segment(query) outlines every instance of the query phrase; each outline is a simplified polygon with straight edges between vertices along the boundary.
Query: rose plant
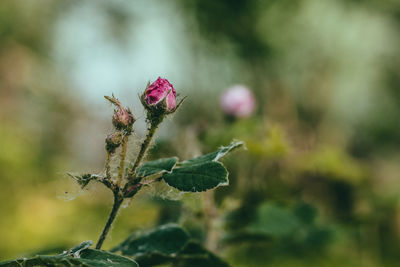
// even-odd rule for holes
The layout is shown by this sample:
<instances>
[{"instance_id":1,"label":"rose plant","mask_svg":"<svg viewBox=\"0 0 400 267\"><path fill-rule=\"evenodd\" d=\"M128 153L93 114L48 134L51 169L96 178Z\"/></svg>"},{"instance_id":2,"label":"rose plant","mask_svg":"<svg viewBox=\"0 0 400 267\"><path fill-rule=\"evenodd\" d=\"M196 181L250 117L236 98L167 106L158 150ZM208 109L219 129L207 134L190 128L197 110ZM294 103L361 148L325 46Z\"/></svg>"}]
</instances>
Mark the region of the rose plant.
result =
<instances>
[{"instance_id":1,"label":"rose plant","mask_svg":"<svg viewBox=\"0 0 400 267\"><path fill-rule=\"evenodd\" d=\"M158 127L165 117L177 111L185 98L177 102L177 94L173 86L168 80L159 77L155 82L149 83L140 98L146 112L147 132L134 161L127 164L128 141L134 131L133 126L136 120L129 108L125 107L115 96L105 97L115 108L112 118L114 129L106 138L105 143L106 154L105 169L100 175L96 174L70 175L83 189L91 182L97 182L102 184L112 191L114 200L110 214L94 249L90 248L92 241L86 241L71 249L56 255L51 256L38 255L34 257L1 262L0 266L140 266L152 266L166 263L175 266L228 266L225 262L193 240L186 231L179 226L174 224L162 225L150 230L134 233L124 241L109 252L100 250L124 201L131 199L144 187L156 183L164 183L178 190L185 192L201 192L221 186L228 185L228 172L224 166L219 160L233 150L243 145L243 142L234 142L211 153L187 160L179 161L177 157L162 158L152 161L143 162ZM110 166L111 158L116 155L120 163L115 170Z\"/></svg>"}]
</instances>

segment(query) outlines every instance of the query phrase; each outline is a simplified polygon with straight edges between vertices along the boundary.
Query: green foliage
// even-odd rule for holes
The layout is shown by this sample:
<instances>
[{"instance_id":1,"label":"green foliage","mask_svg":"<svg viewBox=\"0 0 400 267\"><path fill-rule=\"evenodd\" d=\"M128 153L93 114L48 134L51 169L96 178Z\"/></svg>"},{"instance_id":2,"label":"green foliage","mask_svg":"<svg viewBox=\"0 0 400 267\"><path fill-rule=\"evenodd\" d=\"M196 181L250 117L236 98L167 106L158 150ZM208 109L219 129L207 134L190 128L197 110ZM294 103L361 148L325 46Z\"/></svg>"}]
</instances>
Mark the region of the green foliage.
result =
<instances>
[{"instance_id":1,"label":"green foliage","mask_svg":"<svg viewBox=\"0 0 400 267\"><path fill-rule=\"evenodd\" d=\"M214 188L221 185L228 185L228 172L222 164L218 162L205 162L207 163L194 164L192 165L186 164L182 167L174 169L171 173L167 173L162 176L167 183L167 184L178 189L182 191L189 192L199 192Z\"/></svg>"},{"instance_id":2,"label":"green foliage","mask_svg":"<svg viewBox=\"0 0 400 267\"><path fill-rule=\"evenodd\" d=\"M135 233L111 251L115 252L119 251L126 256L134 257L141 267L148 266L153 266L161 264L173 264L172 266L186 267L193 266L225 267L229 265L196 242L192 241L186 231L176 225L169 224L157 227L148 231Z\"/></svg>"},{"instance_id":3,"label":"green foliage","mask_svg":"<svg viewBox=\"0 0 400 267\"><path fill-rule=\"evenodd\" d=\"M177 165L184 166L190 166L205 163L212 161L217 161L219 160L227 154L240 147L244 145L244 143L239 141L236 141L227 146L222 146L221 148L214 152L210 153L191 159L182 162Z\"/></svg>"},{"instance_id":4,"label":"green foliage","mask_svg":"<svg viewBox=\"0 0 400 267\"><path fill-rule=\"evenodd\" d=\"M284 245L288 245L292 244L302 246L310 246L312 247L316 245L321 250L327 241L331 239L331 230L326 226L321 226L316 223L317 211L315 207L309 204L302 202L297 203L293 208L286 208L270 202L263 202L258 208L254 220L247 226L245 231L247 231L252 234L264 235L268 237L272 237L285 243Z\"/></svg>"},{"instance_id":5,"label":"green foliage","mask_svg":"<svg viewBox=\"0 0 400 267\"><path fill-rule=\"evenodd\" d=\"M117 251L121 251L125 255L133 256L134 257L147 255L152 254L171 255L178 252L186 245L189 240L189 235L181 228L179 226L170 224L171 225L163 225L149 231L145 232L141 232L135 233L118 246L112 250L113 252Z\"/></svg>"},{"instance_id":6,"label":"green foliage","mask_svg":"<svg viewBox=\"0 0 400 267\"><path fill-rule=\"evenodd\" d=\"M99 250L91 249L87 249L92 243L88 241L84 242L76 247L65 252L59 255L52 256L40 255L30 258L26 258L8 261L0 263L0 266L7 266L11 267L16 266L77 266L100 267L117 266L136 267L140 266L136 262L129 258L113 254L109 252Z\"/></svg>"},{"instance_id":7,"label":"green foliage","mask_svg":"<svg viewBox=\"0 0 400 267\"><path fill-rule=\"evenodd\" d=\"M302 202L300 202L295 206L293 211L294 215L298 218L300 222L306 224L310 224L314 222L316 218L317 214L317 211L316 207L315 207L310 204Z\"/></svg>"},{"instance_id":8,"label":"green foliage","mask_svg":"<svg viewBox=\"0 0 400 267\"><path fill-rule=\"evenodd\" d=\"M328 254L328 245L332 244L334 231L330 226L317 221L317 210L313 205L300 201L292 206L285 206L272 201L261 202L255 210L250 222L245 226L239 227L235 230L229 232L225 237L225 243L229 247L228 252L228 258L240 266L260 266L260 262L267 262L266 266L283 266L276 263L281 263L282 261L324 257ZM310 263L310 267L315 265ZM296 265L287 265L290 266L298 266Z\"/></svg>"},{"instance_id":9,"label":"green foliage","mask_svg":"<svg viewBox=\"0 0 400 267\"><path fill-rule=\"evenodd\" d=\"M197 242L191 241L184 247L182 251L178 253L178 254L173 261L173 266L184 267L201 267L205 266L210 267L228 267L229 265L224 261L218 257L214 254L203 247Z\"/></svg>"},{"instance_id":10,"label":"green foliage","mask_svg":"<svg viewBox=\"0 0 400 267\"><path fill-rule=\"evenodd\" d=\"M235 243L240 245L246 243L250 250L254 246L259 248L263 248L270 252L258 254L257 257L271 259L278 253L298 256L323 251L332 239L332 229L326 225L321 225L316 223L317 213L317 209L313 206L307 203L301 201L292 207L285 207L273 202L264 202L256 209L252 220L246 226L236 230L236 233L230 234L225 238L227 242Z\"/></svg>"},{"instance_id":11,"label":"green foliage","mask_svg":"<svg viewBox=\"0 0 400 267\"><path fill-rule=\"evenodd\" d=\"M143 163L137 170L137 174L139 177L143 177L158 174L165 172L171 172L171 171L177 163L178 159L177 157L172 157L170 158L163 158L156 160Z\"/></svg>"},{"instance_id":12,"label":"green foliage","mask_svg":"<svg viewBox=\"0 0 400 267\"><path fill-rule=\"evenodd\" d=\"M283 236L288 235L294 232L299 226L299 221L295 215L290 211L282 208L278 206L267 202L260 206L258 210L256 219L248 228L249 231L268 235L273 236Z\"/></svg>"},{"instance_id":13,"label":"green foliage","mask_svg":"<svg viewBox=\"0 0 400 267\"><path fill-rule=\"evenodd\" d=\"M334 147L325 146L325 147L317 148L315 151L304 156L299 162L298 167L300 172L318 174L333 180L344 181L348 183L358 184L366 180L367 176L366 168L362 165L360 161L350 156L344 152Z\"/></svg>"},{"instance_id":14,"label":"green foliage","mask_svg":"<svg viewBox=\"0 0 400 267\"><path fill-rule=\"evenodd\" d=\"M172 172L163 174L163 178L167 183L167 184L182 191L189 192L200 192L220 186L228 185L228 173L222 163L217 161L233 150L243 145L243 142L234 142L225 147L222 147L216 151L211 153L178 163L176 168L172 169Z\"/></svg>"}]
</instances>

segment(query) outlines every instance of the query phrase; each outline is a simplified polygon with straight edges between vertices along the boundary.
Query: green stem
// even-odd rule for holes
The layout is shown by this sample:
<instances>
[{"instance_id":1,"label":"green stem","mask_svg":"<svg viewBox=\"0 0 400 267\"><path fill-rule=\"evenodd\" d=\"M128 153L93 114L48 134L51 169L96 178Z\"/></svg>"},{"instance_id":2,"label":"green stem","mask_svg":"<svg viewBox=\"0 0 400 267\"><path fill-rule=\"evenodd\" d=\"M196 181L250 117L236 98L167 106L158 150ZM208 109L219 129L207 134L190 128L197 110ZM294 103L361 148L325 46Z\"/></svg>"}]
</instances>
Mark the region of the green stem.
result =
<instances>
[{"instance_id":1,"label":"green stem","mask_svg":"<svg viewBox=\"0 0 400 267\"><path fill-rule=\"evenodd\" d=\"M120 158L120 163L117 182L117 187L120 187L121 182L124 171L125 161L126 156L128 139L128 135L124 135L123 139L122 140L122 148Z\"/></svg>"},{"instance_id":2,"label":"green stem","mask_svg":"<svg viewBox=\"0 0 400 267\"><path fill-rule=\"evenodd\" d=\"M101 249L102 246L104 241L105 240L110 229L117 215L122 203L123 203L123 197L122 197L116 192L114 192L114 201L112 209L108 219L104 228L101 235L100 236L95 248L97 249Z\"/></svg>"},{"instance_id":3,"label":"green stem","mask_svg":"<svg viewBox=\"0 0 400 267\"><path fill-rule=\"evenodd\" d=\"M111 178L110 169L111 153L109 152L107 152L106 157L105 167L106 169L106 178L110 180Z\"/></svg>"},{"instance_id":4,"label":"green stem","mask_svg":"<svg viewBox=\"0 0 400 267\"><path fill-rule=\"evenodd\" d=\"M148 129L148 131L145 139L141 145L141 147L133 166L130 170L128 174L128 179L132 179L136 177L136 171L147 151L151 143L153 137L159 125L162 121L164 117L161 117L157 120L149 120L150 122L150 126Z\"/></svg>"}]
</instances>

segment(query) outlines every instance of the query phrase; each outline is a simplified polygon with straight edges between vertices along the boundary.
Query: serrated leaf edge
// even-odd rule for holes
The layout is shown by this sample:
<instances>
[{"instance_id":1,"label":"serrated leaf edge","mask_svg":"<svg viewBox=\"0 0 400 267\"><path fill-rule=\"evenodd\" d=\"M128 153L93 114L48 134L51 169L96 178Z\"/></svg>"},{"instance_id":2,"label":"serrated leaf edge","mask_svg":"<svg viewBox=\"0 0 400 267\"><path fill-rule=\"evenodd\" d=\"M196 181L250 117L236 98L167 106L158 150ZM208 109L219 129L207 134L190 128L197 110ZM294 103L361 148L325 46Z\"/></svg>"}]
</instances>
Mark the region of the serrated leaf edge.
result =
<instances>
[{"instance_id":1,"label":"serrated leaf edge","mask_svg":"<svg viewBox=\"0 0 400 267\"><path fill-rule=\"evenodd\" d=\"M229 184L229 172L227 169L221 162L217 161L209 161L207 162L205 162L197 164L193 164L192 166L196 166L205 164L209 162L215 162L216 163L223 167L226 172L226 174L224 178L222 179L226 180L226 182L222 182L213 187L205 189L205 190L194 191L190 191L182 190L173 185L171 185L163 176L163 179L168 185L177 189L181 191L181 192L185 192L198 193L203 192L216 188L220 186L228 186ZM180 169L185 167L183 165L182 167L179 167L172 169L171 174L174 169Z\"/></svg>"}]
</instances>

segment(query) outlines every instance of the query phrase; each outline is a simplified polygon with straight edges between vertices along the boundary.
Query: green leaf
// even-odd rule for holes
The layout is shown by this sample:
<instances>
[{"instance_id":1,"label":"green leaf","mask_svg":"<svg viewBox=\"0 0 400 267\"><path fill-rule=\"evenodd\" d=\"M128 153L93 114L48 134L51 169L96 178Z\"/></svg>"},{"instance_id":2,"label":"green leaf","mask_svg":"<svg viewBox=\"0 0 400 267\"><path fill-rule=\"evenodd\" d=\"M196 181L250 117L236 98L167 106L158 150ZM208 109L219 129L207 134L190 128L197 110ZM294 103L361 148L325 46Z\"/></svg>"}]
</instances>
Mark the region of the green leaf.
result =
<instances>
[{"instance_id":1,"label":"green leaf","mask_svg":"<svg viewBox=\"0 0 400 267\"><path fill-rule=\"evenodd\" d=\"M126 266L139 267L139 266L134 260L118 255L108 252L100 250L90 249L85 249L87 250L83 250L80 256L80 260L86 263L90 266L98 266L100 267L105 266L103 267L110 266Z\"/></svg>"},{"instance_id":2,"label":"green leaf","mask_svg":"<svg viewBox=\"0 0 400 267\"><path fill-rule=\"evenodd\" d=\"M139 168L138 167L137 173L139 177L144 177L148 176L165 172L170 172L176 164L179 158L175 157L170 157L172 158L164 158L153 161L143 163Z\"/></svg>"},{"instance_id":3,"label":"green leaf","mask_svg":"<svg viewBox=\"0 0 400 267\"><path fill-rule=\"evenodd\" d=\"M228 173L224 166L218 161L220 159L228 153L237 148L243 145L243 142L234 142L229 145L221 148L214 152L188 160L178 163L175 168L173 168L171 172L163 174L162 178L166 181L167 184L178 189L179 190L187 192L200 192L217 187L218 186L228 185Z\"/></svg>"},{"instance_id":4,"label":"green leaf","mask_svg":"<svg viewBox=\"0 0 400 267\"><path fill-rule=\"evenodd\" d=\"M134 257L141 267L152 266L169 263L176 267L198 267L202 266L213 267L225 267L229 266L225 262L209 251L204 248L199 244L190 240L190 238L185 230L174 224L167 224L145 232L139 232L132 235L126 240L111 251L116 252L118 251L127 256Z\"/></svg>"},{"instance_id":5,"label":"green leaf","mask_svg":"<svg viewBox=\"0 0 400 267\"><path fill-rule=\"evenodd\" d=\"M80 252L90 247L93 243L92 241L85 241L80 244L63 253L64 254L71 254L77 257L79 257Z\"/></svg>"},{"instance_id":6,"label":"green leaf","mask_svg":"<svg viewBox=\"0 0 400 267\"><path fill-rule=\"evenodd\" d=\"M206 249L196 242L190 241L185 247L176 257L175 261L174 266L179 267L201 267L205 266L210 267L229 267L229 264L228 264L216 255Z\"/></svg>"},{"instance_id":7,"label":"green leaf","mask_svg":"<svg viewBox=\"0 0 400 267\"><path fill-rule=\"evenodd\" d=\"M203 247L198 243L193 241L189 241L182 250L176 253L177 254L166 255L158 253L154 253L134 258L137 260L141 267L147 267L156 266L164 264L173 264L167 266L182 267L205 267L203 266L212 267L228 267L229 265L217 256Z\"/></svg>"},{"instance_id":8,"label":"green leaf","mask_svg":"<svg viewBox=\"0 0 400 267\"><path fill-rule=\"evenodd\" d=\"M189 236L183 229L176 225L172 224L166 224L168 225L163 225L148 231L136 233L132 235L126 240L118 246L112 250L112 252L119 251L124 255L132 256L135 257L139 256L143 256L155 253L168 256L176 253L182 249L186 244L189 240Z\"/></svg>"},{"instance_id":9,"label":"green leaf","mask_svg":"<svg viewBox=\"0 0 400 267\"><path fill-rule=\"evenodd\" d=\"M233 142L229 145L224 147L224 146L218 149L217 151L207 154L191 159L178 163L179 166L183 166L204 163L212 161L217 161L223 157L228 153L244 145L244 143L240 141L236 141L238 142Z\"/></svg>"},{"instance_id":10,"label":"green leaf","mask_svg":"<svg viewBox=\"0 0 400 267\"><path fill-rule=\"evenodd\" d=\"M52 256L42 255L38 255L30 258L26 258L8 261L0 263L0 266L14 267L27 266L74 266L97 267L117 266L136 267L140 267L137 263L131 259L104 251L87 248L93 243L91 241L87 241L59 255Z\"/></svg>"},{"instance_id":11,"label":"green leaf","mask_svg":"<svg viewBox=\"0 0 400 267\"><path fill-rule=\"evenodd\" d=\"M187 163L181 167L173 169L171 173L166 173L162 176L165 181L169 185L178 189L182 191L189 192L199 192L214 188L218 186L224 185L228 185L228 173L225 167L219 162L211 161L194 164L196 163L191 164Z\"/></svg>"},{"instance_id":12,"label":"green leaf","mask_svg":"<svg viewBox=\"0 0 400 267\"><path fill-rule=\"evenodd\" d=\"M270 203L263 203L258 209L256 219L253 223L248 226L247 230L251 233L258 233L270 236L280 237L289 235L299 228L300 224L298 219L291 210L285 209L274 204Z\"/></svg>"},{"instance_id":13,"label":"green leaf","mask_svg":"<svg viewBox=\"0 0 400 267\"><path fill-rule=\"evenodd\" d=\"M318 212L316 207L310 204L304 202L300 202L296 204L293 211L296 216L299 220L300 221L305 224L311 224L314 222Z\"/></svg>"}]
</instances>

